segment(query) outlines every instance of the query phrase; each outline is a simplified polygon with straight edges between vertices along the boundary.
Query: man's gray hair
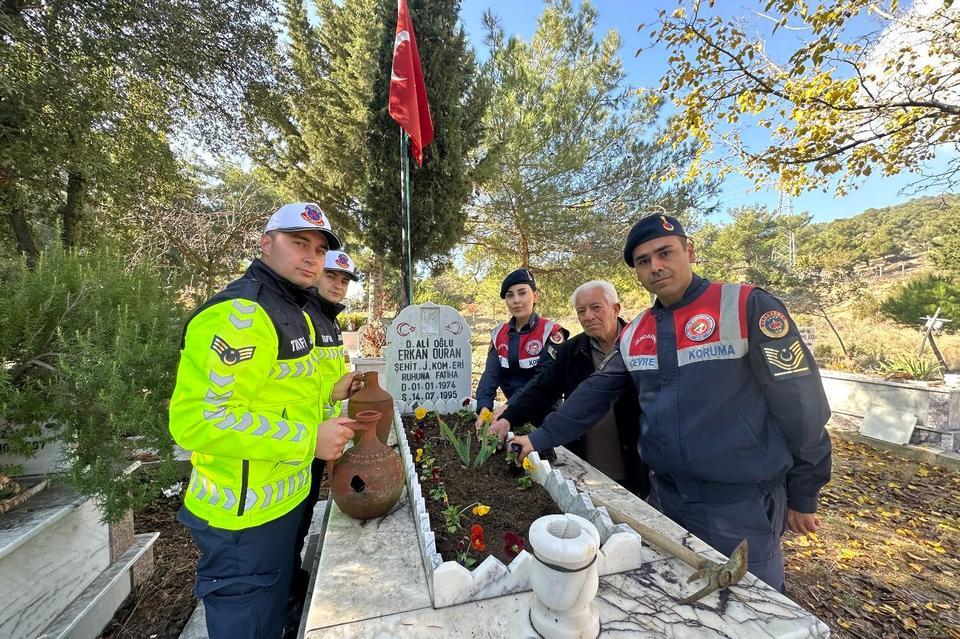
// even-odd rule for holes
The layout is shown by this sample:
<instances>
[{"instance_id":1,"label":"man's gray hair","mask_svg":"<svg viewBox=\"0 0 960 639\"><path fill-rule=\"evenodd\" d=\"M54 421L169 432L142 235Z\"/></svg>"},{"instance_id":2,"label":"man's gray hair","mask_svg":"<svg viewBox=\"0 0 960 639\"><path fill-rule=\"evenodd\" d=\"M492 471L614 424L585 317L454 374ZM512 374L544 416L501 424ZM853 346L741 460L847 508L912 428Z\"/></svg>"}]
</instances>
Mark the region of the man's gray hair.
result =
<instances>
[{"instance_id":1,"label":"man's gray hair","mask_svg":"<svg viewBox=\"0 0 960 639\"><path fill-rule=\"evenodd\" d=\"M603 293L607 301L612 305L619 303L618 295L615 288L610 282L602 280L592 280L578 286L573 293L571 297L571 304L576 308L577 299L580 294L596 289L600 289Z\"/></svg>"}]
</instances>

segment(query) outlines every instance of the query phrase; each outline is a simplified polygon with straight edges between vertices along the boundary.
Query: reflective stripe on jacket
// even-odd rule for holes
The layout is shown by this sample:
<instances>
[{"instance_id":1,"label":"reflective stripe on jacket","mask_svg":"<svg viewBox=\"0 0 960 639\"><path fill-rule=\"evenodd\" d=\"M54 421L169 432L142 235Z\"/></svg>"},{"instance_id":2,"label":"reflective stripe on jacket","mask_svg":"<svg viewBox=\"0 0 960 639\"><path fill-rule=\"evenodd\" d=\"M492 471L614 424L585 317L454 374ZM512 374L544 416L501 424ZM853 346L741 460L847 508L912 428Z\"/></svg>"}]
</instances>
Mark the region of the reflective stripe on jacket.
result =
<instances>
[{"instance_id":1,"label":"reflective stripe on jacket","mask_svg":"<svg viewBox=\"0 0 960 639\"><path fill-rule=\"evenodd\" d=\"M560 325L552 320L544 318L535 318L533 325L527 332L522 331L518 333L517 364L521 369L527 369L534 368L539 363L541 353L545 346L545 340L561 329ZM511 324L504 322L495 327L491 332L491 346L496 350L501 368L508 369L512 366L509 358Z\"/></svg>"},{"instance_id":2,"label":"reflective stripe on jacket","mask_svg":"<svg viewBox=\"0 0 960 639\"><path fill-rule=\"evenodd\" d=\"M559 344L564 342L569 333L557 323L533 313L527 324L518 330L513 319L508 323L498 324L491 332L491 342L486 361L484 371L478 384L476 393L478 413L483 408L492 408L497 389L500 388L508 399L534 377L538 366L552 365L552 358L546 356L548 342Z\"/></svg>"}]
</instances>

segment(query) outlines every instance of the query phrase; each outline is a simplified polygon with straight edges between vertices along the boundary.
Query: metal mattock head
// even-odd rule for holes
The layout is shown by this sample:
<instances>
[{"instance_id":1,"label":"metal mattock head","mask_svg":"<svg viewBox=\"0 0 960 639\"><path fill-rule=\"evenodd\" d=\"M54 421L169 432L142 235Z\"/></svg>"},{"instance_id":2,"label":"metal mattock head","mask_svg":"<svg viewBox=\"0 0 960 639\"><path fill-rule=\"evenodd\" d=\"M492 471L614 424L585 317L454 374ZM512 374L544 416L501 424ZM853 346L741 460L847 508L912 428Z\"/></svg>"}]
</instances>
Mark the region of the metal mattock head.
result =
<instances>
[{"instance_id":1,"label":"metal mattock head","mask_svg":"<svg viewBox=\"0 0 960 639\"><path fill-rule=\"evenodd\" d=\"M748 547L747 540L742 540L731 555L726 563L720 564L708 560L703 569L697 571L688 579L688 583L706 577L709 581L705 586L696 592L680 601L685 604L694 602L712 593L727 587L739 581L746 574L748 566Z\"/></svg>"}]
</instances>

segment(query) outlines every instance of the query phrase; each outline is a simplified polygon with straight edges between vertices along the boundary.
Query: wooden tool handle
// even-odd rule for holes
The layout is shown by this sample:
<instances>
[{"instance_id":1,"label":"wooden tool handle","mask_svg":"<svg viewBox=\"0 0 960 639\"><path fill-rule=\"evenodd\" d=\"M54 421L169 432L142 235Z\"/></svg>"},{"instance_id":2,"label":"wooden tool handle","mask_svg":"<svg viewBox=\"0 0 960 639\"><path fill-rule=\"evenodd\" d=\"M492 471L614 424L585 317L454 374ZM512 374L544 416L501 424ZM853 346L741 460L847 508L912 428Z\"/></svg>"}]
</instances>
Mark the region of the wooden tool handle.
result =
<instances>
[{"instance_id":1,"label":"wooden tool handle","mask_svg":"<svg viewBox=\"0 0 960 639\"><path fill-rule=\"evenodd\" d=\"M639 533L642 539L679 559L697 570L703 569L707 562L707 559L689 548L644 524L618 509L607 504L591 493L590 498L596 507L605 507L612 520L616 523L623 523L629 526Z\"/></svg>"}]
</instances>

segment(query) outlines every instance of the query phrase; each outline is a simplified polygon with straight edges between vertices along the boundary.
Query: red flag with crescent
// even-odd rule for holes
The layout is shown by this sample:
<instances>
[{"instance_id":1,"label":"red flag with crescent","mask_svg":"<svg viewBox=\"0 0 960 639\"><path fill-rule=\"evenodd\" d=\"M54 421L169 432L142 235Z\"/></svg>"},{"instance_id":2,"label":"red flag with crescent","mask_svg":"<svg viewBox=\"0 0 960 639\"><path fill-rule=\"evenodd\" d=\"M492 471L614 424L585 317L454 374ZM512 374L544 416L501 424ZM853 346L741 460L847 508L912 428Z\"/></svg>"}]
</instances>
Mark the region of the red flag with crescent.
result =
<instances>
[{"instance_id":1,"label":"red flag with crescent","mask_svg":"<svg viewBox=\"0 0 960 639\"><path fill-rule=\"evenodd\" d=\"M410 136L412 152L418 166L422 166L422 149L433 141L434 133L413 25L406 0L398 0L398 18L395 39L389 95L389 113L400 126Z\"/></svg>"}]
</instances>

